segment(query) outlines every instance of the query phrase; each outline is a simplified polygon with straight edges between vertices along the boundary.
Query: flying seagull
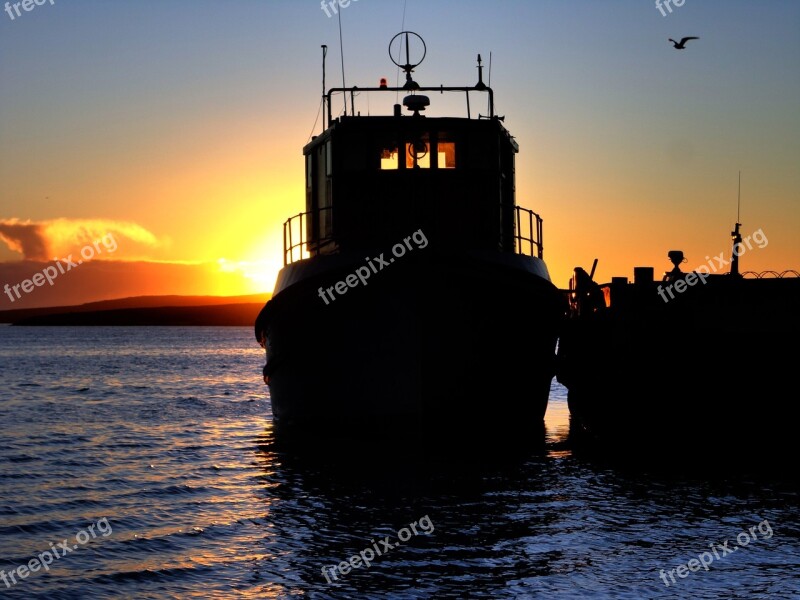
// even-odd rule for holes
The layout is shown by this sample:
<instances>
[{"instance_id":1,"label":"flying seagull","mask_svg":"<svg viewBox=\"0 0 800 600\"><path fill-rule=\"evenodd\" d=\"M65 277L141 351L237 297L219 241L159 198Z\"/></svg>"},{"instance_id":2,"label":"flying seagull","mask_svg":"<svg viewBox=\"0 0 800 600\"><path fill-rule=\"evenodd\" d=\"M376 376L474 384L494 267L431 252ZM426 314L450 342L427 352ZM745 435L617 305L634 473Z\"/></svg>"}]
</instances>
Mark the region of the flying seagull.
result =
<instances>
[{"instance_id":1,"label":"flying seagull","mask_svg":"<svg viewBox=\"0 0 800 600\"><path fill-rule=\"evenodd\" d=\"M673 43L674 48L679 49L685 49L685 43L690 40L699 39L699 37L693 36L684 37L678 42L671 38L668 40Z\"/></svg>"}]
</instances>

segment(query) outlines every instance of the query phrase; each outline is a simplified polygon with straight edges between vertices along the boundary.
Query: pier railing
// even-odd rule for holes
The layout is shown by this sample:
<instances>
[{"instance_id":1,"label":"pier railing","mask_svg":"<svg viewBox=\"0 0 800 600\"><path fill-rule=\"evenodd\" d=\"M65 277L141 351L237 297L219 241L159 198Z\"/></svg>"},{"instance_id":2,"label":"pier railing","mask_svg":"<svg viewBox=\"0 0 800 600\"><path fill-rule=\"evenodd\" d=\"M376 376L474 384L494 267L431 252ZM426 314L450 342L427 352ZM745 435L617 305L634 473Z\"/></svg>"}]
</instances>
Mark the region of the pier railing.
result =
<instances>
[{"instance_id":1,"label":"pier railing","mask_svg":"<svg viewBox=\"0 0 800 600\"><path fill-rule=\"evenodd\" d=\"M330 226L333 213L325 214L326 211L332 211L334 207L326 207L318 210L300 213L289 218L284 224L283 237L284 266L317 254L325 247L333 245L337 240L334 234L319 235L320 225L324 217L329 223L324 229L331 233L335 229ZM500 224L507 222L506 216L510 208L513 212L513 229L510 233L511 237L510 244L501 238L498 242L500 248L522 255L543 258L543 223L540 215L529 209L514 205L515 206L500 206Z\"/></svg>"}]
</instances>

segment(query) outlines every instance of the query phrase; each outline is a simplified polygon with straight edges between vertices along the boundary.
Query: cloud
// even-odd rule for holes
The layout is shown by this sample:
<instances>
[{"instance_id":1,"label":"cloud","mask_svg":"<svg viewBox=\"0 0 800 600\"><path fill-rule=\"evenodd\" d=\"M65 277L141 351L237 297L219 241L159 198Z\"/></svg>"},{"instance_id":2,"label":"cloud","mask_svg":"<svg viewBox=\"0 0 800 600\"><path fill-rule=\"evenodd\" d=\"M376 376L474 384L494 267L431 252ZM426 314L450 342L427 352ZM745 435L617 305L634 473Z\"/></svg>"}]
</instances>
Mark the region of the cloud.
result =
<instances>
[{"instance_id":1,"label":"cloud","mask_svg":"<svg viewBox=\"0 0 800 600\"><path fill-rule=\"evenodd\" d=\"M35 222L30 220L24 221L13 219L0 219L0 239L10 250L21 253L25 260L50 260L58 256L65 256L79 251L84 246L111 234L116 238L122 238L143 246L153 248L163 244L152 232L135 223L100 219L68 219L62 218Z\"/></svg>"},{"instance_id":2,"label":"cloud","mask_svg":"<svg viewBox=\"0 0 800 600\"><path fill-rule=\"evenodd\" d=\"M24 254L24 258L39 259L46 259L48 252L41 225L29 222L21 222L15 218L10 220L0 220L0 238L7 246L10 250Z\"/></svg>"}]
</instances>

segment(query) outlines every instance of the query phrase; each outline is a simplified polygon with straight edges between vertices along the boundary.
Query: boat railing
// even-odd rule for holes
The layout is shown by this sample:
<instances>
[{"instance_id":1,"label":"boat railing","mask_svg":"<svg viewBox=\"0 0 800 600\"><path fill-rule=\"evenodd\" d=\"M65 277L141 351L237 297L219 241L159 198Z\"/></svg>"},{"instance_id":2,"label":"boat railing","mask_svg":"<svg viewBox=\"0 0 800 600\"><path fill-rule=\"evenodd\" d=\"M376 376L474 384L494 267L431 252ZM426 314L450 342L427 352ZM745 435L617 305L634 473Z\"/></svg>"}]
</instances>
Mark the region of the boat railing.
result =
<instances>
[{"instance_id":1,"label":"boat railing","mask_svg":"<svg viewBox=\"0 0 800 600\"><path fill-rule=\"evenodd\" d=\"M494 105L494 91L480 80L475 86L414 86L413 92L436 92L440 94L447 92L464 93L466 100L466 119L472 119L474 110L471 106L470 97L470 92L477 93L484 93L488 95L487 116L477 112L477 119L495 119L504 120L504 117L495 116ZM327 111L329 127L333 125L335 120L332 106L333 96L342 94L350 98L349 116L360 115L355 106L356 99L361 95L373 93L412 93L408 87L359 87L355 86L347 88L342 87L332 88L325 94L325 104ZM348 116L348 108L344 107L343 116Z\"/></svg>"},{"instance_id":2,"label":"boat railing","mask_svg":"<svg viewBox=\"0 0 800 600\"><path fill-rule=\"evenodd\" d=\"M333 207L325 207L317 210L300 213L289 218L284 224L283 233L284 241L283 245L284 251L284 266L309 257L323 246L333 243L334 239L332 235L316 236L314 243L309 243L309 228L320 221L319 216L332 210Z\"/></svg>"},{"instance_id":3,"label":"boat railing","mask_svg":"<svg viewBox=\"0 0 800 600\"><path fill-rule=\"evenodd\" d=\"M332 211L334 207L327 207L301 213L291 217L284 223L283 234L284 266L317 255L323 248L334 246L338 240L333 233L323 235L312 235L312 228L319 228L324 213ZM539 214L529 209L513 205L513 252L520 255L543 258L543 221ZM504 220L502 214L509 206L501 206L501 224ZM329 233L334 229L329 226L325 228ZM506 247L501 240L500 247ZM326 214L325 219L331 220Z\"/></svg>"},{"instance_id":4,"label":"boat railing","mask_svg":"<svg viewBox=\"0 0 800 600\"><path fill-rule=\"evenodd\" d=\"M514 219L515 228L514 233L514 239L515 253L530 256L535 256L542 260L543 256L543 221L540 215L531 210L515 205L514 208L515 212Z\"/></svg>"}]
</instances>

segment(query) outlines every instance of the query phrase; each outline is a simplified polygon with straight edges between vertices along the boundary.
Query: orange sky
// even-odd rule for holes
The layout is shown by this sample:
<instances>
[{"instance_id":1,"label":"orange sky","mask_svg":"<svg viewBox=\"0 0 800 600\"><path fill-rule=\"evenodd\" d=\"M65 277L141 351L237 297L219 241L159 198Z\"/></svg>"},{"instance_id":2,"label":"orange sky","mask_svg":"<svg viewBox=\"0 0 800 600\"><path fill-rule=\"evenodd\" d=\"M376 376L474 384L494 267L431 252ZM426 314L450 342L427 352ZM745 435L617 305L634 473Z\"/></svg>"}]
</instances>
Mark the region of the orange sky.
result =
<instances>
[{"instance_id":1,"label":"orange sky","mask_svg":"<svg viewBox=\"0 0 800 600\"><path fill-rule=\"evenodd\" d=\"M328 44L328 87L341 84L338 25L313 2L227 2L166 0L157 4L74 2L41 6L12 20L3 13L0 27L0 284L14 284L109 234L118 247L95 255L51 285L44 285L12 301L2 294L0 308L7 309L158 293L235 295L271 291L281 262L282 222L304 209L302 146L320 129L321 44ZM566 288L573 268L598 258L598 279L632 275L634 266L645 265L668 271L667 250L683 249L689 269L730 248L729 233L736 218L738 170L742 170L742 233L761 230L770 243L743 256L741 270L800 270L800 4L789 2L753 3L732 1L723 10L691 1L665 17L648 3L633 2L409 2L404 24L401 5L363 1L341 9L348 85L368 86L397 74L384 49L401 26L421 33L428 43L428 56L414 77L424 85L468 85L476 80L475 55L493 56L491 80L499 113L520 145L517 167L517 203L543 215L545 256L554 283ZM359 98L360 111L388 115L395 97L381 100ZM692 34L702 38L684 51L673 51L666 38ZM451 107L434 95L431 116L446 115ZM761 40L757 45L741 44L743 36ZM109 277L108 260L119 263Z\"/></svg>"}]
</instances>

